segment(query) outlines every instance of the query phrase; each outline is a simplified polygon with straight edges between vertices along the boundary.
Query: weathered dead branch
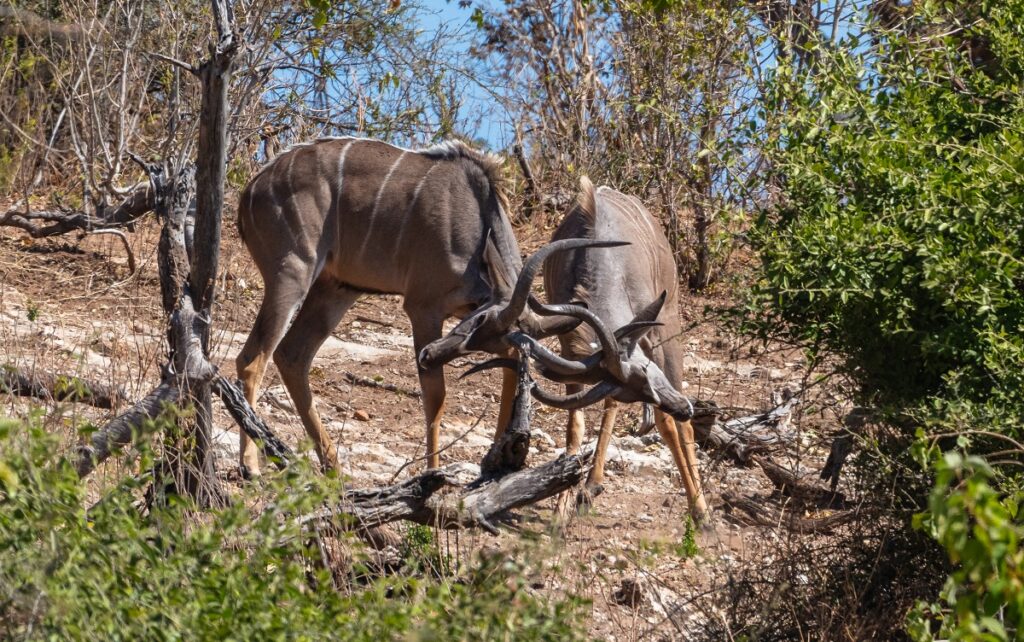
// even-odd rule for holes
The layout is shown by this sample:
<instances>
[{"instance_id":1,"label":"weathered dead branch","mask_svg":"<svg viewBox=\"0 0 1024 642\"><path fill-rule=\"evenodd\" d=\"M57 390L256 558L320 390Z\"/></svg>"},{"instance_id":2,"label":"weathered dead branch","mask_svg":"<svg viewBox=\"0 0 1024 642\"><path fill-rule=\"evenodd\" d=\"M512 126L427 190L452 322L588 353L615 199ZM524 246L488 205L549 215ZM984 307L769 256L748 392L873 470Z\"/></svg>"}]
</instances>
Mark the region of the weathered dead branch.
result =
<instances>
[{"instance_id":1,"label":"weathered dead branch","mask_svg":"<svg viewBox=\"0 0 1024 642\"><path fill-rule=\"evenodd\" d=\"M137 268L137 264L135 256L127 236L122 230L116 229L96 229L88 233L94 235L112 235L118 237L121 241L126 253L130 275L135 275Z\"/></svg>"},{"instance_id":2,"label":"weathered dead branch","mask_svg":"<svg viewBox=\"0 0 1024 642\"><path fill-rule=\"evenodd\" d=\"M786 428L791 411L799 402L798 397L792 397L764 413L732 419L725 422L713 422L693 421L694 429L699 440L707 447L725 453L737 463L747 466L751 464L753 455L768 449L784 445L792 440L793 436Z\"/></svg>"},{"instance_id":3,"label":"weathered dead branch","mask_svg":"<svg viewBox=\"0 0 1024 642\"><path fill-rule=\"evenodd\" d=\"M519 471L489 482L476 481L464 487L458 486L456 475L444 468L431 469L400 483L383 488L348 491L338 506L323 509L299 519L304 524L320 520L351 519L353 528L365 529L396 521L402 520L449 529L479 527L493 534L498 534L494 519L511 510L541 501L577 485L583 478L593 455L592 448L580 454L561 457L538 467Z\"/></svg>"},{"instance_id":4,"label":"weathered dead branch","mask_svg":"<svg viewBox=\"0 0 1024 642\"><path fill-rule=\"evenodd\" d=\"M80 477L85 477L110 456L146 433L147 420L153 420L167 405L177 403L182 389L172 378L161 384L140 401L91 436L88 443L79 446L76 452L74 465Z\"/></svg>"},{"instance_id":5,"label":"weathered dead branch","mask_svg":"<svg viewBox=\"0 0 1024 642\"><path fill-rule=\"evenodd\" d=\"M520 356L517 365L517 389L508 426L499 438L495 440L488 452L481 462L481 475L483 479L494 479L510 473L523 470L529 450L530 430L531 389L534 385L529 371L530 347L527 343L519 346Z\"/></svg>"},{"instance_id":6,"label":"weathered dead branch","mask_svg":"<svg viewBox=\"0 0 1024 642\"><path fill-rule=\"evenodd\" d=\"M841 471L849 454L852 450L856 439L863 433L869 423L878 419L876 414L872 409L861 407L854 407L843 419L844 428L835 437L831 446L828 458L820 473L820 479L829 481L832 491L837 487Z\"/></svg>"},{"instance_id":7,"label":"weathered dead branch","mask_svg":"<svg viewBox=\"0 0 1024 642\"><path fill-rule=\"evenodd\" d=\"M723 502L731 508L740 510L748 521L755 525L771 528L784 527L792 531L803 534L816 533L826 534L838 527L854 520L857 515L857 511L851 510L844 511L821 517L812 518L801 516L791 511L777 512L769 508L763 503L729 492L724 492L721 496Z\"/></svg>"},{"instance_id":8,"label":"weathered dead branch","mask_svg":"<svg viewBox=\"0 0 1024 642\"><path fill-rule=\"evenodd\" d=\"M533 384L529 371L529 348L518 361L516 397L509 425L502 437L496 442L482 460L480 477L465 486L459 486L455 468L430 469L405 481L382 488L348 491L340 504L299 518L301 524L334 519L351 520L349 526L363 531L394 521L403 520L450 529L472 527L480 527L495 535L498 531L493 522L500 515L516 508L543 500L575 486L580 482L593 455L592 447L577 455L560 457L539 467L523 470L529 449L531 390Z\"/></svg>"},{"instance_id":9,"label":"weathered dead branch","mask_svg":"<svg viewBox=\"0 0 1024 642\"><path fill-rule=\"evenodd\" d=\"M770 449L781 447L792 441L794 435L786 427L789 414L799 402L798 398L792 397L775 407L763 413L732 419L725 422L718 421L719 411L713 402L696 400L693 403L695 411L692 423L696 437L704 448L724 454L736 463L745 466L753 465L753 456ZM662 441L659 434L648 434L642 438L645 443L656 443Z\"/></svg>"},{"instance_id":10,"label":"weathered dead branch","mask_svg":"<svg viewBox=\"0 0 1024 642\"><path fill-rule=\"evenodd\" d=\"M127 401L127 395L122 389L83 379L76 376L60 375L33 369L31 373L26 373L11 365L0 366L0 392L49 400L78 402L105 409L113 409L118 405Z\"/></svg>"},{"instance_id":11,"label":"weathered dead branch","mask_svg":"<svg viewBox=\"0 0 1024 642\"><path fill-rule=\"evenodd\" d=\"M795 473L775 463L770 458L753 456L753 461L760 467L779 493L797 500L805 504L809 504L819 508L843 508L845 504L845 496L839 492L819 487L806 481Z\"/></svg>"},{"instance_id":12,"label":"weathered dead branch","mask_svg":"<svg viewBox=\"0 0 1024 642\"><path fill-rule=\"evenodd\" d=\"M101 229L124 227L155 208L155 196L151 185L148 181L135 186L124 200L117 206L100 210L91 215L82 211L27 211L10 210L0 217L0 226L13 227L25 231L33 238L42 238L60 235L75 231L89 232Z\"/></svg>"},{"instance_id":13,"label":"weathered dead branch","mask_svg":"<svg viewBox=\"0 0 1024 642\"><path fill-rule=\"evenodd\" d=\"M213 382L213 389L220 398L240 428L262 448L269 461L273 462L279 469L283 469L294 460L294 455L290 448L276 436L248 403L239 387L227 380L222 376L218 375Z\"/></svg>"}]
</instances>

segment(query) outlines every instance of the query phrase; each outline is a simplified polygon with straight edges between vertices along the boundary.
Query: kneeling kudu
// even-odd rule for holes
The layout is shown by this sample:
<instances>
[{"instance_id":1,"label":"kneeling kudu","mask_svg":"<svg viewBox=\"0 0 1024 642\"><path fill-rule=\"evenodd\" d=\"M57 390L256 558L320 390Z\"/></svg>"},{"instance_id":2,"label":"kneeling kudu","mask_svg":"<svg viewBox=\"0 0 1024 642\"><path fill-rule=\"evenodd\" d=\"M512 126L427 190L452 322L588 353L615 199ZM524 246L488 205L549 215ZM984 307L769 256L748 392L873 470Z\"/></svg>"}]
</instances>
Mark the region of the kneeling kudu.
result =
<instances>
[{"instance_id":1,"label":"kneeling kudu","mask_svg":"<svg viewBox=\"0 0 1024 642\"><path fill-rule=\"evenodd\" d=\"M523 266L506 211L499 160L455 141L418 151L399 148L379 141L339 137L296 146L265 165L239 196L238 229L265 282L265 293L255 324L235 363L249 403L253 404L271 354L324 468L336 467L336 450L326 434L314 404L307 376L315 353L362 293L403 294L417 352L442 335L442 323L450 316L463 317L456 343L502 355L507 349L501 338L516 327L534 336L552 335L580 323L569 317L539 317L524 307L530 283L513 291L510 285ZM439 364L418 370L427 425L426 448L430 467L439 465L438 438L445 397L444 373ZM505 373L498 425L499 435L508 420L515 387L515 374ZM244 475L259 474L256 447L242 434L240 464ZM547 253L533 257L530 279Z\"/></svg>"}]
</instances>

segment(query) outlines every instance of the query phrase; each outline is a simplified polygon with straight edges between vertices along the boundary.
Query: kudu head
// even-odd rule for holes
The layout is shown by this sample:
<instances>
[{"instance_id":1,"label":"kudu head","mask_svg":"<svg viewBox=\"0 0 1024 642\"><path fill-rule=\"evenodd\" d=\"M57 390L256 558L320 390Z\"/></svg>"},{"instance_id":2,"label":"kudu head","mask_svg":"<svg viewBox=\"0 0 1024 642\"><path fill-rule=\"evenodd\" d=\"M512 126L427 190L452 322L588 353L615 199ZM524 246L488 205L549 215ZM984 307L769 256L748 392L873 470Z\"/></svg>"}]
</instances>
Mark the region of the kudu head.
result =
<instances>
[{"instance_id":1,"label":"kudu head","mask_svg":"<svg viewBox=\"0 0 1024 642\"><path fill-rule=\"evenodd\" d=\"M680 421L689 420L693 414L693 407L687 398L680 393L661 369L647 355L643 347L650 347L648 335L650 330L661 325L656 320L666 300L665 291L660 297L640 311L630 323L613 332L589 309L576 305L544 305L531 297L529 301L530 308L540 317L566 316L573 317L590 326L596 334L601 349L580 361L566 359L552 352L531 337L517 334L512 340L530 344L532 356L541 364L541 372L546 378L565 383L595 383L593 387L573 395L555 395L534 387L533 394L538 400L547 405L571 410L584 407L608 397L624 402L645 402L651 404Z\"/></svg>"},{"instance_id":2,"label":"kudu head","mask_svg":"<svg viewBox=\"0 0 1024 642\"><path fill-rule=\"evenodd\" d=\"M491 290L490 300L472 312L445 336L425 346L416 358L421 368L434 368L474 351L498 354L506 352L510 346L507 340L511 333L524 334L537 339L569 332L581 322L579 318L554 313L539 315L527 307L533 281L545 259L553 253L582 248L601 248L622 246L628 243L600 241L585 239L569 239L550 243L533 254L526 262L517 279L510 272L489 236L485 242L484 261Z\"/></svg>"}]
</instances>

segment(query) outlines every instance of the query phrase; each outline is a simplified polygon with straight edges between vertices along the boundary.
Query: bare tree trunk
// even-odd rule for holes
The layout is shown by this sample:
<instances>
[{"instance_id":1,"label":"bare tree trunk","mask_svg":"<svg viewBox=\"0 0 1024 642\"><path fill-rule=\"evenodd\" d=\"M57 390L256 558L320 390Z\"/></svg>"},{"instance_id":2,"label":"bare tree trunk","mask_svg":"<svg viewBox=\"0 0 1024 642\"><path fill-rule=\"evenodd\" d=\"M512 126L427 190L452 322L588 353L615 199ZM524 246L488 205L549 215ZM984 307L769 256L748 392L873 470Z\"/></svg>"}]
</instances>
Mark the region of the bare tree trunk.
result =
<instances>
[{"instance_id":1,"label":"bare tree trunk","mask_svg":"<svg viewBox=\"0 0 1024 642\"><path fill-rule=\"evenodd\" d=\"M233 16L230 3L226 0L211 0L218 38L216 44L211 46L211 57L198 69L197 74L202 84L202 106L197 154L195 227L193 247L187 247L191 265L189 286L198 316L208 321L196 329L203 357L209 359L210 328L220 247L227 151L228 87L237 47L233 30ZM203 381L191 388L191 398L196 410L195 422L190 435L192 447L187 457L183 458L181 472L187 494L197 499L204 495L214 477L214 463L210 450L212 439L212 395L209 381Z\"/></svg>"},{"instance_id":2,"label":"bare tree trunk","mask_svg":"<svg viewBox=\"0 0 1024 642\"><path fill-rule=\"evenodd\" d=\"M534 174L528 160L520 143L516 143L513 148L513 152L517 159L526 182L526 186L524 192L524 203L522 216L524 220L531 220L540 202L540 191Z\"/></svg>"},{"instance_id":3,"label":"bare tree trunk","mask_svg":"<svg viewBox=\"0 0 1024 642\"><path fill-rule=\"evenodd\" d=\"M696 268L691 277L690 286L695 290L701 290L708 286L712 277L712 259L709 239L711 224L711 219L707 211L712 202L712 169L710 155L706 153L699 159L700 175L696 187L699 194L694 203L694 226L696 245ZM711 139L714 127L710 110L705 115L706 120L702 127L700 137L701 151L709 152L708 143Z\"/></svg>"}]
</instances>

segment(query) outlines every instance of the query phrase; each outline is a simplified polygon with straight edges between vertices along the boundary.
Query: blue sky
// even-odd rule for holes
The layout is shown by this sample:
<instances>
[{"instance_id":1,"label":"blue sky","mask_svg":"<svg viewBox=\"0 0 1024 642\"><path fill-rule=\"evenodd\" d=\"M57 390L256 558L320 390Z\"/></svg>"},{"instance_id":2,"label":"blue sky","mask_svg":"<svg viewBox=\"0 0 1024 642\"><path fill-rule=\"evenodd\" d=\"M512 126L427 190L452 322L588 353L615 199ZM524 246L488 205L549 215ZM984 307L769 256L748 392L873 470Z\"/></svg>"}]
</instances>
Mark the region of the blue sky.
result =
<instances>
[{"instance_id":1,"label":"blue sky","mask_svg":"<svg viewBox=\"0 0 1024 642\"><path fill-rule=\"evenodd\" d=\"M463 97L463 112L474 117L475 130L463 133L484 140L493 150L501 150L510 147L513 142L513 134L509 120L498 105L484 88L475 83L465 83L466 93ZM421 5L425 8L420 14L420 28L428 35L433 35L442 27L456 36L450 41L454 55L468 55L467 51L471 38L475 36L477 29L469 20L474 7L461 8L457 0L422 0Z\"/></svg>"}]
</instances>

